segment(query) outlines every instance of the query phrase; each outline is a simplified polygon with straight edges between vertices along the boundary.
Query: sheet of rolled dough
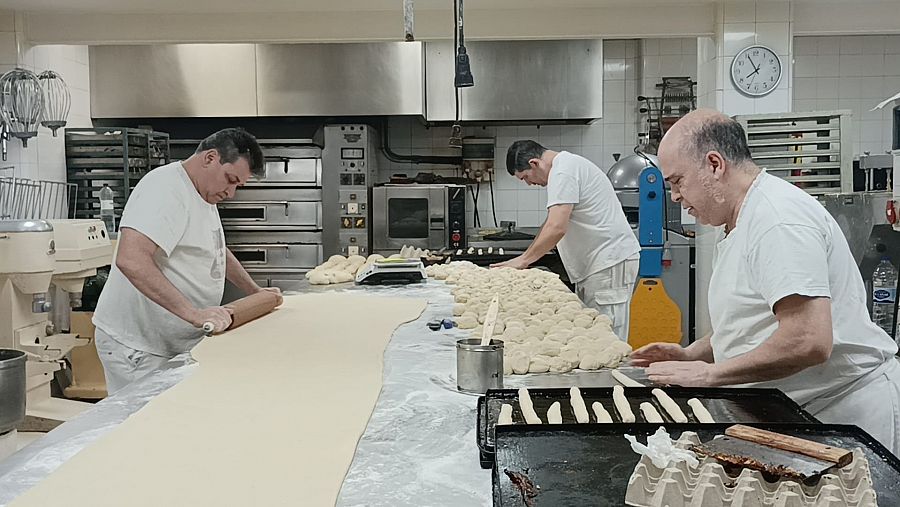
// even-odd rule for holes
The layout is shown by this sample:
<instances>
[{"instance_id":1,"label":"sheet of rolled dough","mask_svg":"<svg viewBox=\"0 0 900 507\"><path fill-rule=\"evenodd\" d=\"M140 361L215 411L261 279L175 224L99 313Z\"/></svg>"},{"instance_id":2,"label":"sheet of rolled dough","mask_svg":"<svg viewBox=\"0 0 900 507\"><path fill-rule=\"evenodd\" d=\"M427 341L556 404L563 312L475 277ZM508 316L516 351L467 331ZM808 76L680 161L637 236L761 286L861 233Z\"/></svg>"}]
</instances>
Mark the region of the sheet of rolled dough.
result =
<instances>
[{"instance_id":1,"label":"sheet of rolled dough","mask_svg":"<svg viewBox=\"0 0 900 507\"><path fill-rule=\"evenodd\" d=\"M382 387L383 352L395 328L417 318L426 306L426 300L338 294L285 296L284 304L273 313L237 329L204 340L191 352L200 364L191 376L151 401L116 428L77 454L44 480L10 504L16 507L60 505L120 506L333 505Z\"/></svg>"}]
</instances>

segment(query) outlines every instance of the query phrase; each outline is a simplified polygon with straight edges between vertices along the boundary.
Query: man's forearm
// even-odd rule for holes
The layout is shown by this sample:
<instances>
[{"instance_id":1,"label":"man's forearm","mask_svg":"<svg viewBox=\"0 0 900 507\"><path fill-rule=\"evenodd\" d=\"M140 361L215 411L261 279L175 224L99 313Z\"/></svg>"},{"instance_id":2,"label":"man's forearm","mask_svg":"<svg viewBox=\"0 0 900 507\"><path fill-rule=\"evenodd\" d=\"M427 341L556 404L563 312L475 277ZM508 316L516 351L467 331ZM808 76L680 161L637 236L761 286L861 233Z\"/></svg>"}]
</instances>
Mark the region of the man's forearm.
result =
<instances>
[{"instance_id":1,"label":"man's forearm","mask_svg":"<svg viewBox=\"0 0 900 507\"><path fill-rule=\"evenodd\" d=\"M117 263L118 267L135 288L151 300L188 323L195 325L194 315L197 310L193 304L169 281L154 262L150 260L139 265L122 263Z\"/></svg>"},{"instance_id":2,"label":"man's forearm","mask_svg":"<svg viewBox=\"0 0 900 507\"><path fill-rule=\"evenodd\" d=\"M243 291L247 295L260 291L259 287L239 261L230 250L226 248L226 279Z\"/></svg>"},{"instance_id":3,"label":"man's forearm","mask_svg":"<svg viewBox=\"0 0 900 507\"><path fill-rule=\"evenodd\" d=\"M712 333L709 333L701 339L697 340L686 348L686 352L690 355L690 360L698 360L711 363L714 361L714 357L710 341Z\"/></svg>"},{"instance_id":4,"label":"man's forearm","mask_svg":"<svg viewBox=\"0 0 900 507\"><path fill-rule=\"evenodd\" d=\"M783 336L786 332L779 328L764 342L754 349L738 356L716 364L713 368L713 385L732 385L781 379L797 373L815 364L809 357L813 354L801 345L804 341L804 337L790 336Z\"/></svg>"},{"instance_id":5,"label":"man's forearm","mask_svg":"<svg viewBox=\"0 0 900 507\"><path fill-rule=\"evenodd\" d=\"M565 227L550 223L545 223L539 232L536 238L522 255L522 258L530 265L539 260L553 248L555 247L565 234Z\"/></svg>"}]
</instances>

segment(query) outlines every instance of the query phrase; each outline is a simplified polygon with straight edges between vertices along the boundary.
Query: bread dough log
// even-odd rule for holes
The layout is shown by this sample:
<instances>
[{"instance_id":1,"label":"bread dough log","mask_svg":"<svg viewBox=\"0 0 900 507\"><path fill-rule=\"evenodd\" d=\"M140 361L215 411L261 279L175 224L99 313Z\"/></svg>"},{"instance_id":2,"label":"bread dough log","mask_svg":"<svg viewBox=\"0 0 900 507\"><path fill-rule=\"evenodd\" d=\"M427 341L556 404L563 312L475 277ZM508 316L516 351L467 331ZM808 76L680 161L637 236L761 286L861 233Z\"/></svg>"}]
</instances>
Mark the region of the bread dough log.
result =
<instances>
[{"instance_id":1,"label":"bread dough log","mask_svg":"<svg viewBox=\"0 0 900 507\"><path fill-rule=\"evenodd\" d=\"M542 424L542 422L534 410L532 401L527 388L520 388L518 391L518 396L520 408L523 414L523 416L527 424Z\"/></svg>"},{"instance_id":2,"label":"bread dough log","mask_svg":"<svg viewBox=\"0 0 900 507\"><path fill-rule=\"evenodd\" d=\"M631 409L630 405L625 396L623 387L618 385L613 387L613 398L616 410L621 418L622 422L629 423L634 423L636 420L635 416Z\"/></svg>"},{"instance_id":3,"label":"bread dough log","mask_svg":"<svg viewBox=\"0 0 900 507\"><path fill-rule=\"evenodd\" d=\"M688 419L677 403L662 390L657 388L651 391L652 393L657 399L662 406L675 422L680 423L684 423L688 422Z\"/></svg>"},{"instance_id":4,"label":"bread dough log","mask_svg":"<svg viewBox=\"0 0 900 507\"><path fill-rule=\"evenodd\" d=\"M632 379L623 373L617 370L612 370L611 374L615 380L624 386L629 387L643 387L643 385Z\"/></svg>"},{"instance_id":5,"label":"bread dough log","mask_svg":"<svg viewBox=\"0 0 900 507\"><path fill-rule=\"evenodd\" d=\"M640 405L640 409L646 422L651 423L663 423L664 421L659 413L651 403L647 402L642 402Z\"/></svg>"},{"instance_id":6,"label":"bread dough log","mask_svg":"<svg viewBox=\"0 0 900 507\"><path fill-rule=\"evenodd\" d=\"M557 401L552 404L548 410L547 415L548 424L562 424L561 409L561 405L559 401Z\"/></svg>"},{"instance_id":7,"label":"bread dough log","mask_svg":"<svg viewBox=\"0 0 900 507\"><path fill-rule=\"evenodd\" d=\"M715 422L711 415L708 411L699 400L695 398L690 398L687 403L691 408L695 417L699 423L713 423Z\"/></svg>"},{"instance_id":8,"label":"bread dough log","mask_svg":"<svg viewBox=\"0 0 900 507\"><path fill-rule=\"evenodd\" d=\"M512 425L512 413L513 409L512 405L508 404L502 404L497 423L497 425Z\"/></svg>"},{"instance_id":9,"label":"bread dough log","mask_svg":"<svg viewBox=\"0 0 900 507\"><path fill-rule=\"evenodd\" d=\"M578 387L574 386L570 388L570 402L572 406L574 414L578 423L589 423L590 421L589 415L583 398Z\"/></svg>"},{"instance_id":10,"label":"bread dough log","mask_svg":"<svg viewBox=\"0 0 900 507\"><path fill-rule=\"evenodd\" d=\"M613 423L612 419L609 413L605 409L600 402L594 402L592 405L592 409L597 419L597 423Z\"/></svg>"}]
</instances>

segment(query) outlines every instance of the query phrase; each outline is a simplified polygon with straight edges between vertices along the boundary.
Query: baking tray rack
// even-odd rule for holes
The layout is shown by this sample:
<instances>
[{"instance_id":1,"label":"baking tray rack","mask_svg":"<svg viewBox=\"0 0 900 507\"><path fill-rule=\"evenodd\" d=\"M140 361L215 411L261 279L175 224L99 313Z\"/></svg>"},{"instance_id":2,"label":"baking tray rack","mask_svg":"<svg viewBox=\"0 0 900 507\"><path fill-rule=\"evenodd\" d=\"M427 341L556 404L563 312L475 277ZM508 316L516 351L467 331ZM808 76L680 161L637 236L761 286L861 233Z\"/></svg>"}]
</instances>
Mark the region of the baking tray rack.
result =
<instances>
[{"instance_id":1,"label":"baking tray rack","mask_svg":"<svg viewBox=\"0 0 900 507\"><path fill-rule=\"evenodd\" d=\"M661 425L642 423L628 424L614 423L610 424L567 424L550 427L543 425L518 425L502 426L497 429L497 455L493 473L493 506L498 507L519 507L525 504L518 489L511 482L504 470L523 474L535 485L540 487L540 493L533 500L533 507L592 506L623 506L627 482L640 458L632 449L623 435L628 433L643 442ZM857 426L821 424L752 424L756 427L850 449L861 448L868 461L879 506L900 506L900 460ZM683 431L694 431L703 442L723 433L729 424L686 424L664 424L671 437L677 439Z\"/></svg>"},{"instance_id":2,"label":"baking tray rack","mask_svg":"<svg viewBox=\"0 0 900 507\"><path fill-rule=\"evenodd\" d=\"M690 422L697 423L686 400L697 397L703 404L717 423L820 423L816 419L778 389L750 388L697 388L667 387L663 390L680 406ZM479 398L477 409L477 441L482 467L491 468L495 449L494 434L502 403L513 405L513 425L525 425L518 401L518 393L516 389L487 390L486 395ZM560 401L563 423L577 423L569 401L569 388L528 388L535 410L546 424L546 413L553 402ZM639 406L641 402L651 402L667 424L674 422L652 394L649 387L625 387L625 394L639 423L644 422ZM621 423L612 398L612 387L604 388L580 388L592 421L595 420L591 406L594 401L600 401L616 423Z\"/></svg>"}]
</instances>

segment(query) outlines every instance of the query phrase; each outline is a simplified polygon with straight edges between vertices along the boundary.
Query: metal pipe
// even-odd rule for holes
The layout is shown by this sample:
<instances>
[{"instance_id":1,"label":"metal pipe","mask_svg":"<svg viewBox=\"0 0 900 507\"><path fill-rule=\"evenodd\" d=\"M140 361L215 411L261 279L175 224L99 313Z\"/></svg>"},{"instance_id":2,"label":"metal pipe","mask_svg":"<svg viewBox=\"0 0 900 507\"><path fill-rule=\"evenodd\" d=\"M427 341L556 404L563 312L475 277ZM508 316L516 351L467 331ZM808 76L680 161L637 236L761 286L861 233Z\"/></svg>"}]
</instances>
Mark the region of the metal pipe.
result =
<instances>
[{"instance_id":1,"label":"metal pipe","mask_svg":"<svg viewBox=\"0 0 900 507\"><path fill-rule=\"evenodd\" d=\"M462 162L462 157L446 156L407 155L398 154L393 151L390 146L388 131L388 122L386 119L382 121L381 128L382 151L387 159L393 162L402 163L445 165L461 166Z\"/></svg>"}]
</instances>

